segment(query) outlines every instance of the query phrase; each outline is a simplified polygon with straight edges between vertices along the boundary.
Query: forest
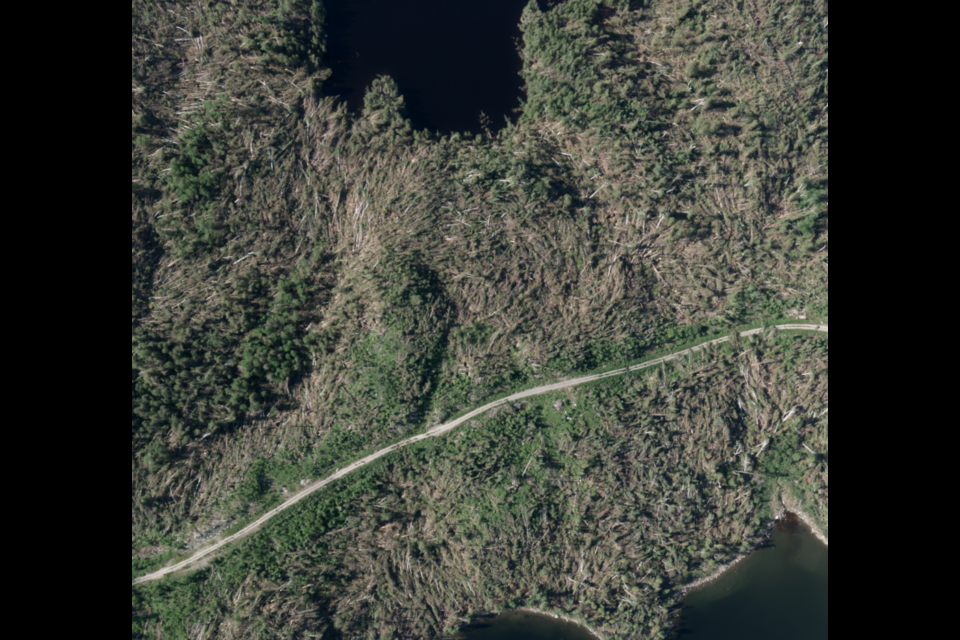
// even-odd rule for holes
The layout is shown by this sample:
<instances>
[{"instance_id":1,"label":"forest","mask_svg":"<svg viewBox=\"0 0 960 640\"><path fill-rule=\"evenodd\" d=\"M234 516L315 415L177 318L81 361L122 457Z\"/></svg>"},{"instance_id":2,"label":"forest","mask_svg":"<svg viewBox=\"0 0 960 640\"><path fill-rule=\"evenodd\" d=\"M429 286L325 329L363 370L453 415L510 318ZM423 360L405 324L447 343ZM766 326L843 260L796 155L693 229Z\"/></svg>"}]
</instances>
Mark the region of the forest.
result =
<instances>
[{"instance_id":1,"label":"forest","mask_svg":"<svg viewBox=\"0 0 960 640\"><path fill-rule=\"evenodd\" d=\"M678 588L756 544L777 507L780 493L802 484L806 509L826 531L828 507L826 337L775 333L722 346L664 366L503 407L449 435L405 448L356 472L293 513L277 516L266 528L199 572L138 587L134 592L135 629L147 638L163 620L163 634L192 638L201 626L218 636L307 637L444 637L479 612L526 605L584 620L605 637L663 637Z\"/></svg>"},{"instance_id":2,"label":"forest","mask_svg":"<svg viewBox=\"0 0 960 640\"><path fill-rule=\"evenodd\" d=\"M519 388L637 360L748 326L794 319L827 323L827 11L825 2L564 0L544 12L533 0L521 15L524 103L514 122L484 136L416 130L405 117L404 98L389 76L370 85L361 112L352 112L324 89L327 22L322 2L134 2L132 17L132 545L133 575L140 575L234 529L304 485L370 452ZM522 605L570 613L610 638L663 635L676 589L745 549L761 534L781 491L804 504L826 532L826 338L784 334L718 350L658 372L656 379L625 379L508 409L461 431L397 452L310 498L200 571L133 589L133 638L302 637L340 638L443 637L475 613Z\"/></svg>"}]
</instances>

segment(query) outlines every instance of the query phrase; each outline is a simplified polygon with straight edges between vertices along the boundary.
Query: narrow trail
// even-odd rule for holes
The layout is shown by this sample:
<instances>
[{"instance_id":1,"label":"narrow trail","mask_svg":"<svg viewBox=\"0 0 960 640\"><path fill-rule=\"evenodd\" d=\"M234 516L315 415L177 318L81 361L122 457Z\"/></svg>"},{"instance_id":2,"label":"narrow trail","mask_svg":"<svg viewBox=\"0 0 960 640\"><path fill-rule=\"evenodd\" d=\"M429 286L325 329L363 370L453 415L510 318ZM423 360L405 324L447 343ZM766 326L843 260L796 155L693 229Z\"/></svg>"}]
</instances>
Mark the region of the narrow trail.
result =
<instances>
[{"instance_id":1,"label":"narrow trail","mask_svg":"<svg viewBox=\"0 0 960 640\"><path fill-rule=\"evenodd\" d=\"M334 481L371 462L395 450L424 439L441 435L499 405L550 392L571 387L614 376L655 366L730 340L730 335L701 343L693 347L639 364L605 372L561 381L522 391L491 402L445 424L434 427L421 434L405 439L358 460L323 479L313 483L286 501L261 516L256 520L239 531L195 552L191 557L133 580L134 585L159 579L168 574L190 568L199 568L205 564L204 559L219 549L258 530L266 522L279 513L293 506L310 495ZM828 325L808 324L783 324L739 332L740 337L755 335L773 328L777 330L798 330L828 332Z\"/></svg>"}]
</instances>

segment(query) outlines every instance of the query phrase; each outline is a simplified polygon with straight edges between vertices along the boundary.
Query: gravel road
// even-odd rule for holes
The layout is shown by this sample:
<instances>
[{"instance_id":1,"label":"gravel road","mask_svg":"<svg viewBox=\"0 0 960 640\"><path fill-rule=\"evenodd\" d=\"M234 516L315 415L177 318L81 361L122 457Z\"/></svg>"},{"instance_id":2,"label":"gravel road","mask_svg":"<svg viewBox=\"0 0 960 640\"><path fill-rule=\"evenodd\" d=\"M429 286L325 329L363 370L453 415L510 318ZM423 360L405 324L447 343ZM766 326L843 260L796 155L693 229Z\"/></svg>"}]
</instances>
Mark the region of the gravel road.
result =
<instances>
[{"instance_id":1,"label":"gravel road","mask_svg":"<svg viewBox=\"0 0 960 640\"><path fill-rule=\"evenodd\" d=\"M731 337L727 336L705 342L690 348L639 364L588 376L569 379L518 392L484 405L448 423L431 428L423 433L398 442L356 461L325 478L309 485L289 499L266 513L239 531L197 551L189 558L133 580L133 585L160 579L167 574L203 566L208 556L223 547L258 530L266 522L279 513L293 506L314 492L359 468L397 449L427 438L439 436L499 405L550 392L654 366L701 350L710 346L728 341ZM828 325L806 324L785 324L773 326L778 330L796 330L828 332ZM744 337L761 333L774 327L745 330L738 335Z\"/></svg>"}]
</instances>

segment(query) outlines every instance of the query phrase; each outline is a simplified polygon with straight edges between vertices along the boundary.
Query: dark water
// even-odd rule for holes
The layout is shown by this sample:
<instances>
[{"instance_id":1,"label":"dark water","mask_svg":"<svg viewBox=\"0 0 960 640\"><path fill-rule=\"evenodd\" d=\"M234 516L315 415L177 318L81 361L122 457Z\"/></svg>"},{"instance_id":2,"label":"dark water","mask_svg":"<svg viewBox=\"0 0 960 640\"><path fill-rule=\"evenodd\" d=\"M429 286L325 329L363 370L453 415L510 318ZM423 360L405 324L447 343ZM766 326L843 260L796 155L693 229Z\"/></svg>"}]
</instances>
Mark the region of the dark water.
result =
<instances>
[{"instance_id":1,"label":"dark water","mask_svg":"<svg viewBox=\"0 0 960 640\"><path fill-rule=\"evenodd\" d=\"M674 637L684 640L815 640L827 638L828 549L793 515L777 524L772 533L769 546L757 550L713 582L691 593L684 599L678 630Z\"/></svg>"},{"instance_id":2,"label":"dark water","mask_svg":"<svg viewBox=\"0 0 960 640\"><path fill-rule=\"evenodd\" d=\"M548 616L525 611L508 611L494 617L478 620L469 631L460 633L454 636L455 640L597 640L587 630L582 627Z\"/></svg>"},{"instance_id":3,"label":"dark water","mask_svg":"<svg viewBox=\"0 0 960 640\"><path fill-rule=\"evenodd\" d=\"M505 124L504 116L515 119L511 111L519 107L522 94L522 81L518 74L523 64L514 42L521 36L518 25L525 0L326 0L328 35L328 61L334 74L326 86L347 100L351 108L362 108L364 91L377 75L389 75L396 81L404 97L410 119L416 128L449 133L455 131L481 133L480 110L490 119L489 129L494 132Z\"/></svg>"},{"instance_id":4,"label":"dark water","mask_svg":"<svg viewBox=\"0 0 960 640\"><path fill-rule=\"evenodd\" d=\"M828 550L796 516L789 515L775 525L768 543L748 556L716 580L686 596L679 620L670 640L818 640L827 638L827 618ZM523 611L509 611L492 618L481 619L469 630L455 635L453 640L596 640L585 628L546 616Z\"/></svg>"}]
</instances>

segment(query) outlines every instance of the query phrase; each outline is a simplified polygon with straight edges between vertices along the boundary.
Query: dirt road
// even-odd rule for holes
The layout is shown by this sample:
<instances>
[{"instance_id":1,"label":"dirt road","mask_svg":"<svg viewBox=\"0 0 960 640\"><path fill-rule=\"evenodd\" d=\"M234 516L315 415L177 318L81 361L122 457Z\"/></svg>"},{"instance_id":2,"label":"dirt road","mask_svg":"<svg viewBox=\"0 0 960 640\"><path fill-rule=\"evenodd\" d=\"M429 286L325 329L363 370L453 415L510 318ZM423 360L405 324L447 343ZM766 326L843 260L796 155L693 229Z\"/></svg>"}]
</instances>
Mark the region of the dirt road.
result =
<instances>
[{"instance_id":1,"label":"dirt road","mask_svg":"<svg viewBox=\"0 0 960 640\"><path fill-rule=\"evenodd\" d=\"M482 406L448 423L431 428L423 433L398 442L361 459L310 485L286 501L266 513L239 531L195 552L190 558L133 580L133 585L159 579L167 574L204 565L208 556L224 546L256 531L267 521L279 513L291 507L321 488L363 466L397 449L418 441L443 434L499 405L597 380L651 367L729 340L728 336L704 342L696 346L646 362L598 374L565 380L515 393ZM799 330L828 332L828 325L804 324L775 325L776 330ZM741 337L758 334L773 327L746 330L740 333Z\"/></svg>"}]
</instances>

